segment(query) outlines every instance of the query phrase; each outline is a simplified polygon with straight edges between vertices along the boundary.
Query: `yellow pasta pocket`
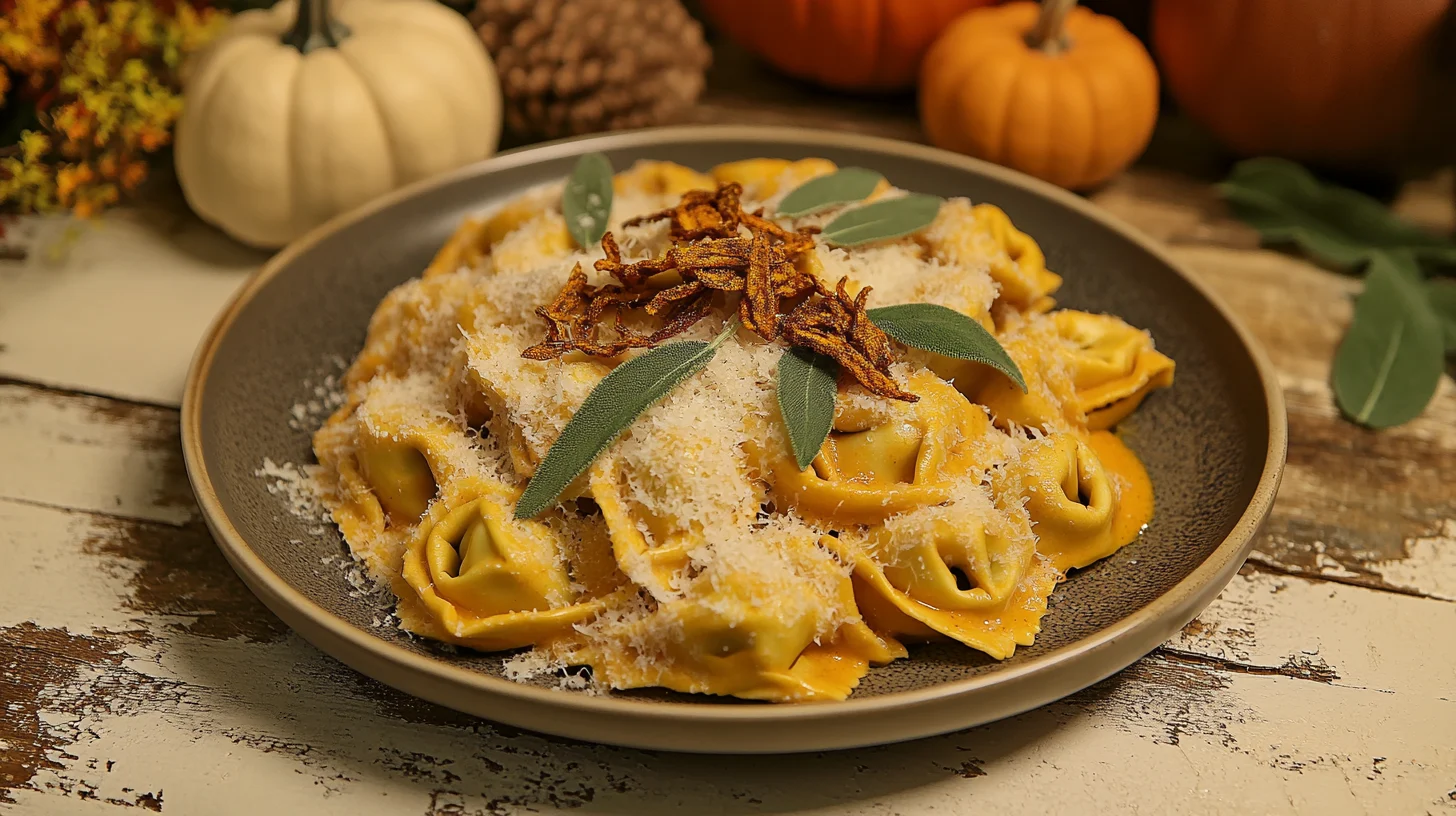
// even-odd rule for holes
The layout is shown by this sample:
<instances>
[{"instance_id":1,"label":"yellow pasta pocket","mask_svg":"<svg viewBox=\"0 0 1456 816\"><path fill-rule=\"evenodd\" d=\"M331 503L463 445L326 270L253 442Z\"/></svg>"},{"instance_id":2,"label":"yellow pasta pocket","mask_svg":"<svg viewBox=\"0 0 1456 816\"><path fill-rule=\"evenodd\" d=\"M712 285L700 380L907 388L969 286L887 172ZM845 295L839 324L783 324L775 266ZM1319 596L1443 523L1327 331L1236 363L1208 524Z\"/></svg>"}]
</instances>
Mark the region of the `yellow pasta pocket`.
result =
<instances>
[{"instance_id":1,"label":"yellow pasta pocket","mask_svg":"<svg viewBox=\"0 0 1456 816\"><path fill-rule=\"evenodd\" d=\"M1062 309L1051 315L1060 336L1068 342L1066 353L1067 364L1072 373L1077 410L1086 416L1089 429L1100 430L1111 427L1131 413L1151 391L1172 385L1175 365L1172 360L1154 349L1151 337L1146 331L1138 330L1116 317Z\"/></svg>"},{"instance_id":2,"label":"yellow pasta pocket","mask_svg":"<svg viewBox=\"0 0 1456 816\"><path fill-rule=\"evenodd\" d=\"M1174 378L1174 364L1148 333L1114 316L1054 307L1063 278L1049 269L1041 246L994 203L918 194L868 167L830 179L840 168L824 158L753 157L708 168L644 159L606 178L610 161L584 161L579 175L550 181L464 220L419 277L391 291L376 308L362 349L348 369L344 402L313 436L324 500L352 553L396 596L400 627L422 637L501 655L503 676L602 692L650 687L779 703L843 700L875 667L910 656L906 643L948 640L1001 661L1035 642L1059 580L1137 540L1153 517L1153 481L1114 427ZM1136 442L1137 422L1118 430Z\"/></svg>"},{"instance_id":3,"label":"yellow pasta pocket","mask_svg":"<svg viewBox=\"0 0 1456 816\"><path fill-rule=\"evenodd\" d=\"M595 615L604 605L600 600L577 598L562 561L563 543L544 523L512 520L509 507L513 497L505 489L435 507L410 542L404 560L403 575L450 641L490 651L529 645L568 631L572 625Z\"/></svg>"},{"instance_id":4,"label":"yellow pasta pocket","mask_svg":"<svg viewBox=\"0 0 1456 816\"><path fill-rule=\"evenodd\" d=\"M833 431L811 466L801 471L783 445L766 453L775 497L810 517L830 525L878 523L895 514L948 501L957 482L995 453L996 445L986 442L992 430L986 412L929 371L917 372L909 382L922 396L917 403L880 404L875 406L840 404Z\"/></svg>"}]
</instances>

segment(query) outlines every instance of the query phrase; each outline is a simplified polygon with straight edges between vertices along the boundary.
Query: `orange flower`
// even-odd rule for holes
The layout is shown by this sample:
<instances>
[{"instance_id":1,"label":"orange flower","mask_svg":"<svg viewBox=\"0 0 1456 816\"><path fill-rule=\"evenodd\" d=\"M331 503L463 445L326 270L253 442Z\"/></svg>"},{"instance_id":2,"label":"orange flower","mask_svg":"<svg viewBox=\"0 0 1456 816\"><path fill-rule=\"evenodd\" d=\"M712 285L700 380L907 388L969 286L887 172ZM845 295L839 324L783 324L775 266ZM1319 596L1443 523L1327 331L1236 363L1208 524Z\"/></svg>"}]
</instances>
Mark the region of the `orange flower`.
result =
<instances>
[{"instance_id":1,"label":"orange flower","mask_svg":"<svg viewBox=\"0 0 1456 816\"><path fill-rule=\"evenodd\" d=\"M56 185L57 195L63 204L72 200L77 190L94 179L93 169L85 163L73 165L63 165L56 171Z\"/></svg>"},{"instance_id":2,"label":"orange flower","mask_svg":"<svg viewBox=\"0 0 1456 816\"><path fill-rule=\"evenodd\" d=\"M154 126L143 126L138 133L139 143L143 149L149 152L154 151L166 145L170 140L170 132Z\"/></svg>"},{"instance_id":3,"label":"orange flower","mask_svg":"<svg viewBox=\"0 0 1456 816\"><path fill-rule=\"evenodd\" d=\"M147 176L147 165L140 161L134 161L125 165L121 173L120 180L122 187L128 192L134 191Z\"/></svg>"},{"instance_id":4,"label":"orange flower","mask_svg":"<svg viewBox=\"0 0 1456 816\"><path fill-rule=\"evenodd\" d=\"M65 206L83 217L95 214L137 188L147 176L147 155L167 145L182 107L180 69L184 60L216 35L228 16L197 0L0 0L0 102L15 102L16 88L24 88L34 105L42 129L25 133L29 145L18 151L0 143L0 210L37 211Z\"/></svg>"}]
</instances>

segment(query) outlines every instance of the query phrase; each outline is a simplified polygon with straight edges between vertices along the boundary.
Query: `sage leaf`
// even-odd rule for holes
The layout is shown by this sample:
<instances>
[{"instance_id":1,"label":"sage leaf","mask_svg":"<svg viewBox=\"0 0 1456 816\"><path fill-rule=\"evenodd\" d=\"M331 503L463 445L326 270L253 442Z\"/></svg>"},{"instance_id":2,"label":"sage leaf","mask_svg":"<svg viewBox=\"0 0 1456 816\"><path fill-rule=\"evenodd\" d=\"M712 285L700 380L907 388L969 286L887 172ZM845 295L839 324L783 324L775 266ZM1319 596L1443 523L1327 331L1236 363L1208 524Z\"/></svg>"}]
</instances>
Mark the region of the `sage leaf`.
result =
<instances>
[{"instance_id":1,"label":"sage leaf","mask_svg":"<svg viewBox=\"0 0 1456 816\"><path fill-rule=\"evenodd\" d=\"M837 396L837 365L833 359L801 347L795 347L784 352L778 362L776 373L776 395L781 414L785 423L796 462L801 470L810 466L831 431Z\"/></svg>"},{"instance_id":2,"label":"sage leaf","mask_svg":"<svg viewBox=\"0 0 1456 816\"><path fill-rule=\"evenodd\" d=\"M852 209L837 216L824 227L821 233L827 242L840 247L852 247L876 241L901 237L921 230L934 221L942 202L940 197L921 194L910 194L902 197L878 201Z\"/></svg>"},{"instance_id":3,"label":"sage leaf","mask_svg":"<svg viewBox=\"0 0 1456 816\"><path fill-rule=\"evenodd\" d=\"M1375 429L1399 425L1419 415L1433 397L1442 374L1444 340L1440 323L1423 287L1414 259L1407 254L1379 253L1374 254L1366 272L1364 290L1356 300L1352 324L1337 351L1333 368L1333 387L1339 408L1352 421Z\"/></svg>"},{"instance_id":4,"label":"sage leaf","mask_svg":"<svg viewBox=\"0 0 1456 816\"><path fill-rule=\"evenodd\" d=\"M582 249L592 249L599 243L606 231L613 200L613 169L609 160L601 153L589 153L580 157L565 186L562 202L562 212L569 233Z\"/></svg>"},{"instance_id":5,"label":"sage leaf","mask_svg":"<svg viewBox=\"0 0 1456 816\"><path fill-rule=\"evenodd\" d=\"M949 357L981 363L997 369L1010 378L1026 393L1027 387L1019 367L994 336L975 320L957 311L934 304L914 303L870 309L867 313L873 323L897 340L907 345Z\"/></svg>"},{"instance_id":6,"label":"sage leaf","mask_svg":"<svg viewBox=\"0 0 1456 816\"><path fill-rule=\"evenodd\" d=\"M1456 264L1456 243L1423 230L1399 218L1378 201L1353 190L1322 182L1295 162L1273 158L1257 158L1240 162L1218 189L1238 217L1258 230L1265 244L1295 244L1320 263L1355 273L1377 252L1406 251L1422 260Z\"/></svg>"},{"instance_id":7,"label":"sage leaf","mask_svg":"<svg viewBox=\"0 0 1456 816\"><path fill-rule=\"evenodd\" d=\"M1456 281L1438 279L1427 282L1428 298L1441 324L1444 336L1446 354L1456 354Z\"/></svg>"},{"instance_id":8,"label":"sage leaf","mask_svg":"<svg viewBox=\"0 0 1456 816\"><path fill-rule=\"evenodd\" d=\"M660 346L619 366L599 382L572 417L535 472L517 504L514 517L521 519L534 517L555 502L563 490L574 480L644 411L689 376L704 368L715 355L719 342L683 341Z\"/></svg>"},{"instance_id":9,"label":"sage leaf","mask_svg":"<svg viewBox=\"0 0 1456 816\"><path fill-rule=\"evenodd\" d=\"M856 167L849 167L809 180L783 197L777 208L777 215L796 217L813 213L832 206L860 201L869 196L883 179L882 175L875 171Z\"/></svg>"}]
</instances>

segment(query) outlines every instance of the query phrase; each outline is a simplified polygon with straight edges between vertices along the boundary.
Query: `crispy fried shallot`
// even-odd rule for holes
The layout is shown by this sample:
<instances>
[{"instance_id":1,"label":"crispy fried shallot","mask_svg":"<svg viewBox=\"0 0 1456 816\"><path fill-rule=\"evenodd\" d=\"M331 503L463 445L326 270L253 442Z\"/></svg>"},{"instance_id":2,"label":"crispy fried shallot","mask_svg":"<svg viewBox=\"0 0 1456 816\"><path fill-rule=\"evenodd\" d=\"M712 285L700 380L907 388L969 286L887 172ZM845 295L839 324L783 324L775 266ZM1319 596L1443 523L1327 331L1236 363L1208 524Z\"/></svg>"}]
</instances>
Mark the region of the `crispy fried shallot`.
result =
<instances>
[{"instance_id":1,"label":"crispy fried shallot","mask_svg":"<svg viewBox=\"0 0 1456 816\"><path fill-rule=\"evenodd\" d=\"M594 268L611 276L615 283L594 287L578 263L555 299L535 311L546 323L547 339L525 350L522 356L534 360L554 359L574 351L593 356L614 357L629 349L651 347L687 330L711 311L714 292L739 295L738 314L741 324L768 341L778 339L829 356L868 390L883 397L915 402L919 397L898 387L887 371L894 358L888 336L871 322L866 312L867 286L851 298L846 291L847 279L841 279L834 290L796 264L797 258L814 250L814 227L793 231L764 217L762 211L744 212L741 206L741 186L728 182L715 191L689 190L673 208L630 219L624 227L668 219L672 247L661 257L625 263L615 237L608 231L600 241L605 257L595 262ZM633 330L623 323L623 314L635 307L664 322L648 335ZM613 312L612 339L602 339L602 324L608 312ZM680 282L661 282L675 273Z\"/></svg>"}]
</instances>

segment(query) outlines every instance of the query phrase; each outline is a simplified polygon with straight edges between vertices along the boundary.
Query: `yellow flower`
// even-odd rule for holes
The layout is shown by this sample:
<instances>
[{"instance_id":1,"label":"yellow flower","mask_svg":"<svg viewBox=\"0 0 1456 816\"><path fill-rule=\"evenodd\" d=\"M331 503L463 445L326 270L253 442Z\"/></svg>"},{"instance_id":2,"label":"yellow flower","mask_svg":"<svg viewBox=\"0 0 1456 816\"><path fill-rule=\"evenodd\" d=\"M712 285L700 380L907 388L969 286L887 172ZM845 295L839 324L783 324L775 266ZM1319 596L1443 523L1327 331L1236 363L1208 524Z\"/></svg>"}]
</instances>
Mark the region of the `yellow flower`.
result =
<instances>
[{"instance_id":1,"label":"yellow flower","mask_svg":"<svg viewBox=\"0 0 1456 816\"><path fill-rule=\"evenodd\" d=\"M76 191L94 179L95 175L90 165L82 164L70 164L59 167L56 173L56 186L58 196L64 204L75 196Z\"/></svg>"},{"instance_id":2,"label":"yellow flower","mask_svg":"<svg viewBox=\"0 0 1456 816\"><path fill-rule=\"evenodd\" d=\"M228 15L210 8L198 8L187 0L159 4L159 0L1 0L8 8L0 22L0 103L5 100L12 73L46 105L36 112L45 132L25 132L17 148L0 158L0 208L33 211L63 206L84 217L99 212L139 186L147 173L147 155L167 145L182 108L180 68L187 57L221 31Z\"/></svg>"},{"instance_id":3,"label":"yellow flower","mask_svg":"<svg viewBox=\"0 0 1456 816\"><path fill-rule=\"evenodd\" d=\"M20 143L22 159L26 163L36 163L50 150L50 139L45 134L35 131L25 131L21 133Z\"/></svg>"}]
</instances>

